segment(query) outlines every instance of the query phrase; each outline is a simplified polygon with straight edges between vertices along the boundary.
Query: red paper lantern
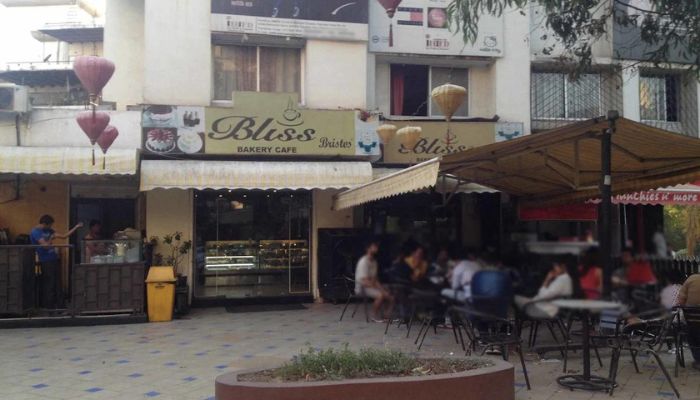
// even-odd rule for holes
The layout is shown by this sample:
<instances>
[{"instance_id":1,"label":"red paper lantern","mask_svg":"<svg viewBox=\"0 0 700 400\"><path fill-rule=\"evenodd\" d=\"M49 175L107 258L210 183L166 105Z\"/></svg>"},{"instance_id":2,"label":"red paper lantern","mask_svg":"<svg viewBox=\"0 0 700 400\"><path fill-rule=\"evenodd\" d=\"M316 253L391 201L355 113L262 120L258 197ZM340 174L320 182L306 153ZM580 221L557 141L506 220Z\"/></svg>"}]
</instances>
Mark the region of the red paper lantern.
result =
<instances>
[{"instance_id":1,"label":"red paper lantern","mask_svg":"<svg viewBox=\"0 0 700 400\"><path fill-rule=\"evenodd\" d=\"M79 113L76 118L77 122L82 130L88 137L92 145L95 145L98 139L110 122L110 117L106 112L100 111L93 112L91 111L85 111Z\"/></svg>"},{"instance_id":2,"label":"red paper lantern","mask_svg":"<svg viewBox=\"0 0 700 400\"><path fill-rule=\"evenodd\" d=\"M403 0L378 0L379 2L385 9L389 18L393 18L394 15L398 6L401 2Z\"/></svg>"},{"instance_id":3,"label":"red paper lantern","mask_svg":"<svg viewBox=\"0 0 700 400\"><path fill-rule=\"evenodd\" d=\"M97 140L97 143L102 150L103 154L106 154L108 150L116 139L118 137L119 133L116 127L112 126L107 126Z\"/></svg>"},{"instance_id":4,"label":"red paper lantern","mask_svg":"<svg viewBox=\"0 0 700 400\"><path fill-rule=\"evenodd\" d=\"M82 84L90 95L100 95L103 88L110 79L115 71L115 64L105 58L93 56L80 56L75 59L73 66L74 71Z\"/></svg>"}]
</instances>

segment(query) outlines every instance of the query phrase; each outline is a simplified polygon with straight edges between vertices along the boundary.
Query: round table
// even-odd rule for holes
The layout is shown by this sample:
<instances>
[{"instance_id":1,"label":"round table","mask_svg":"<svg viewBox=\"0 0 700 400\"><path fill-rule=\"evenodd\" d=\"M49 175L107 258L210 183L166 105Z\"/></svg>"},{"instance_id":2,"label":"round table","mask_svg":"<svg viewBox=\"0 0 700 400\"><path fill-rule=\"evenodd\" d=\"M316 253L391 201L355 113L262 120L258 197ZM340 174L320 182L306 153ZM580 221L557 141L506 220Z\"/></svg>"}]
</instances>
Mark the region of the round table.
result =
<instances>
[{"instance_id":1,"label":"round table","mask_svg":"<svg viewBox=\"0 0 700 400\"><path fill-rule=\"evenodd\" d=\"M589 317L591 313L599 313L604 310L618 309L622 307L622 304L607 301L595 300L562 299L558 300L554 300L550 303L560 308L577 311L582 314L582 322L583 326L582 337L583 361L583 374L579 375L566 375L558 377L557 381L560 385L572 389L576 389L600 391L608 391L612 389L614 383L608 379L600 376L591 375L590 366L590 345L589 338L590 334Z\"/></svg>"}]
</instances>

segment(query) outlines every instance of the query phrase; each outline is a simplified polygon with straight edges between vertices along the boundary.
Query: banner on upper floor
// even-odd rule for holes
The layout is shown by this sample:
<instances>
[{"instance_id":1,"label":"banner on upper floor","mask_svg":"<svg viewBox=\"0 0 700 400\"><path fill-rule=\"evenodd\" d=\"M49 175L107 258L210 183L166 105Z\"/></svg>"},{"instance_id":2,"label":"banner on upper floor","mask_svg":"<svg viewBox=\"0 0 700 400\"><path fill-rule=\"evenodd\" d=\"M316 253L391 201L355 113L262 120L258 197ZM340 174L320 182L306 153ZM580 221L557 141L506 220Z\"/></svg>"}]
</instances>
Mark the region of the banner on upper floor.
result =
<instances>
[{"instance_id":1,"label":"banner on upper floor","mask_svg":"<svg viewBox=\"0 0 700 400\"><path fill-rule=\"evenodd\" d=\"M368 35L368 5L367 0L361 1L339 0L212 0L211 6L212 14L212 31L297 37L315 39L359 41L367 41Z\"/></svg>"},{"instance_id":2,"label":"banner on upper floor","mask_svg":"<svg viewBox=\"0 0 700 400\"><path fill-rule=\"evenodd\" d=\"M353 110L328 110L306 109L298 106L299 98L297 93L273 93L235 92L233 107L200 107L157 105L145 106L142 117L143 135L143 152L166 156L189 155L233 155L267 157L321 156L336 157L378 157L381 153L377 131L378 122L374 116L364 120L363 114Z\"/></svg>"},{"instance_id":3,"label":"banner on upper floor","mask_svg":"<svg viewBox=\"0 0 700 400\"><path fill-rule=\"evenodd\" d=\"M376 0L369 0L369 48L371 52L424 54L435 55L453 55L499 57L503 55L503 18L489 15L480 16L477 40L473 43L465 43L462 33L449 30L447 9L452 0L406 0L393 2Z\"/></svg>"}]
</instances>

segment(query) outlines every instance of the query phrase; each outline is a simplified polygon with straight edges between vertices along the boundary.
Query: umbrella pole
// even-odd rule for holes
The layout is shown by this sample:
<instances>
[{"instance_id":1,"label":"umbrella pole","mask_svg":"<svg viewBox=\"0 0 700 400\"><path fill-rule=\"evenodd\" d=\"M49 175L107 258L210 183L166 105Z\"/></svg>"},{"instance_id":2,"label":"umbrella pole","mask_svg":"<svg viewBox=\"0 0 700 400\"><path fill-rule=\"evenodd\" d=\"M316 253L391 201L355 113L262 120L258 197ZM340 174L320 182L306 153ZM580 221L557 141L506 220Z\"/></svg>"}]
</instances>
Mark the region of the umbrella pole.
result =
<instances>
[{"instance_id":1,"label":"umbrella pole","mask_svg":"<svg viewBox=\"0 0 700 400\"><path fill-rule=\"evenodd\" d=\"M616 111L608 111L609 128L603 130L601 138L601 179L600 186L601 198L599 218L600 218L599 229L599 243L600 259L603 270L603 298L609 298L612 291L612 274L613 270L612 245L611 220L612 214L612 192L611 159L612 135L615 131L615 122L619 115Z\"/></svg>"}]
</instances>

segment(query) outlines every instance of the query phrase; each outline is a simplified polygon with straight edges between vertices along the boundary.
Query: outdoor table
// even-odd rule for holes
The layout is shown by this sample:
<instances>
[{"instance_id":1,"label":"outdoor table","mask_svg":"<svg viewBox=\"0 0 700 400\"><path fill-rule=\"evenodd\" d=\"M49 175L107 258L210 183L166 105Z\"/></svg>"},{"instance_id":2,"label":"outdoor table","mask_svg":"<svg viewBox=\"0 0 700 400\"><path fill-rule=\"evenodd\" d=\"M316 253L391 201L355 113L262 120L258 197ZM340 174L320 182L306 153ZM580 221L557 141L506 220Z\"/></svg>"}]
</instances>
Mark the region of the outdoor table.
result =
<instances>
[{"instance_id":1,"label":"outdoor table","mask_svg":"<svg viewBox=\"0 0 700 400\"><path fill-rule=\"evenodd\" d=\"M560 308L578 311L582 314L583 329L582 334L583 362L583 374L579 375L566 375L558 377L557 381L560 385L572 389L577 389L601 391L607 391L612 389L614 383L609 379L598 376L592 375L590 369L590 344L589 340L590 332L589 317L591 313L599 313L604 310L617 309L621 307L621 304L607 301L595 300L591 300L561 299L550 302Z\"/></svg>"}]
</instances>

